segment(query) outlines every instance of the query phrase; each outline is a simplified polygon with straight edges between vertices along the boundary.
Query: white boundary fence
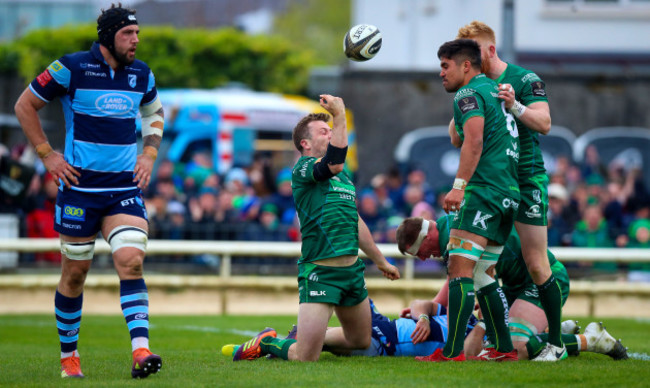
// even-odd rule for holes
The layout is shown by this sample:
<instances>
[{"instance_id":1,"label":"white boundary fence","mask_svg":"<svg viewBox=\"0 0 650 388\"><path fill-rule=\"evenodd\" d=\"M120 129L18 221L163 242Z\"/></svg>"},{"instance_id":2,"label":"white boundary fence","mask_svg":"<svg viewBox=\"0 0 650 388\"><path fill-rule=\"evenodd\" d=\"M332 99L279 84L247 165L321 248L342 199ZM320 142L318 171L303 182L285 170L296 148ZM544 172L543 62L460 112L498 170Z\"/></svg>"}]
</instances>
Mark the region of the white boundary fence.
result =
<instances>
[{"instance_id":1,"label":"white boundary fence","mask_svg":"<svg viewBox=\"0 0 650 388\"><path fill-rule=\"evenodd\" d=\"M232 260L242 256L249 257L284 257L297 259L300 255L300 243L284 242L231 241L162 240L149 240L147 253L151 255L162 254L186 255L213 254L221 257L218 279L211 278L204 281L189 276L186 282L177 276L169 277L169 286L186 285L221 289L252 288L278 290L286 290L297 288L295 278L289 280L285 278L268 278L234 277L231 273ZM619 262L623 263L650 262L650 249L582 248L572 248L559 247L551 249L557 259L564 263L571 262ZM589 310L592 315L595 310L595 298L600 294L628 296L650 297L650 284L642 283L571 281L571 294L587 296L589 300ZM414 291L438 290L441 285L441 281L429 281L429 285L423 285L421 281L414 281L414 258L402 255L394 244L378 244L379 248L385 256L406 260L402 274L402 279L407 281L373 283L373 289L403 293L406 300ZM17 238L15 239L0 239L0 251L32 253L39 252L53 252L61 250L59 239L39 239ZM44 284L29 277L26 283L0 276L0 286L9 287L43 286ZM97 239L95 253L110 253L110 246L103 240ZM223 292L222 311L227 312L227 295ZM165 286L165 279L158 285ZM366 256L360 251L361 257Z\"/></svg>"}]
</instances>

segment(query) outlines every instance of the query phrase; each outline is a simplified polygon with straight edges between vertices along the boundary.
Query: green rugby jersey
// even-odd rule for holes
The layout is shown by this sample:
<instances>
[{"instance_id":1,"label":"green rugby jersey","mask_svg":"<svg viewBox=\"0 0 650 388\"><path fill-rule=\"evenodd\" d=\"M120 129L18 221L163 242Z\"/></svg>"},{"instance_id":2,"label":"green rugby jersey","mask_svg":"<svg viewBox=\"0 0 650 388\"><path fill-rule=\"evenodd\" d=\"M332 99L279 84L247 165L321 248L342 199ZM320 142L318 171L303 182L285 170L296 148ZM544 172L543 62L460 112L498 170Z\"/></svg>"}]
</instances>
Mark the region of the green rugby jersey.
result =
<instances>
[{"instance_id":1,"label":"green rugby jersey","mask_svg":"<svg viewBox=\"0 0 650 388\"><path fill-rule=\"evenodd\" d=\"M517 167L519 155L519 141L516 128L512 115L505 113L505 106L498 97L498 87L496 82L488 78L483 74L479 74L471 79L469 83L458 90L454 98L454 115L456 130L460 137L464 142L464 134L463 127L468 119L477 116L484 117L483 147L479 162L472 177L468 182L468 186L472 185L488 187L512 198L519 199L519 188L517 172Z\"/></svg>"},{"instance_id":2,"label":"green rugby jersey","mask_svg":"<svg viewBox=\"0 0 650 388\"><path fill-rule=\"evenodd\" d=\"M515 93L516 100L525 106L541 101L548 102L547 96L545 88L545 83L533 72L519 66L508 64L506 69L495 82L500 83L507 83L512 85ZM532 176L546 173L543 159L538 139L539 133L530 129L523 124L519 119L515 118L519 132L520 142L520 154L518 172L520 181Z\"/></svg>"},{"instance_id":3,"label":"green rugby jersey","mask_svg":"<svg viewBox=\"0 0 650 388\"><path fill-rule=\"evenodd\" d=\"M300 223L300 228L302 236L301 257L299 263L310 262L323 259L345 255L358 255L359 244L358 239L358 214L356 206L356 194L355 187L345 170L326 181L316 181L313 176L314 165L318 158L302 156L295 165L292 172L292 183L293 195Z\"/></svg>"}]
</instances>

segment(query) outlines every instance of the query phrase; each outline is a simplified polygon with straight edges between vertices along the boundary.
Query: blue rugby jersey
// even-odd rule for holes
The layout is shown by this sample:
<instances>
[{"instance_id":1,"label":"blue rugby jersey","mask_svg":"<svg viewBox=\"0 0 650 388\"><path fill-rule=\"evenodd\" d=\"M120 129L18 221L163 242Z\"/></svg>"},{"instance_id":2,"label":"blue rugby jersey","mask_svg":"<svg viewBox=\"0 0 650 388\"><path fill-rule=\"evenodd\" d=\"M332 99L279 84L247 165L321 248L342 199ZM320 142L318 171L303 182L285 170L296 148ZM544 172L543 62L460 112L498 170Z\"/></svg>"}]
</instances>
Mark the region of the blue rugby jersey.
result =
<instances>
[{"instance_id":1,"label":"blue rugby jersey","mask_svg":"<svg viewBox=\"0 0 650 388\"><path fill-rule=\"evenodd\" d=\"M34 94L45 102L49 102L57 97L61 97L66 125L66 135L64 155L66 161L81 173L78 185L73 185L71 189L87 192L120 191L135 189L136 185L133 181L133 172L137 158L136 119L140 106L152 103L157 95L153 73L143 61L135 60L131 65L121 67L114 71L105 61L100 51L99 44L95 41L90 50L66 55L55 61L42 73L32 81L29 87Z\"/></svg>"}]
</instances>

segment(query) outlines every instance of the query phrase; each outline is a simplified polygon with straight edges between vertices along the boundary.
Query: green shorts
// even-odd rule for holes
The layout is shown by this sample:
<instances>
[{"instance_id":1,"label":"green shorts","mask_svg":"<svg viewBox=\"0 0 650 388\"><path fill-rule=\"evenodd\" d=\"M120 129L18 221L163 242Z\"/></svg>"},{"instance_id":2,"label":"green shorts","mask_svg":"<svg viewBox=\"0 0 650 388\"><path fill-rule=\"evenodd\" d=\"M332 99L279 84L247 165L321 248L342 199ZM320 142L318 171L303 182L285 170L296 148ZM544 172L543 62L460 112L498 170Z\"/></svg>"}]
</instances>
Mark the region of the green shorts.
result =
<instances>
[{"instance_id":1,"label":"green shorts","mask_svg":"<svg viewBox=\"0 0 650 388\"><path fill-rule=\"evenodd\" d=\"M362 260L358 259L356 263L347 267L335 267L318 265L312 262L298 264L299 276L298 274L299 297L299 303L323 303L332 304L338 306L354 306L362 302L368 296L364 276L365 265Z\"/></svg>"},{"instance_id":2,"label":"green shorts","mask_svg":"<svg viewBox=\"0 0 650 388\"><path fill-rule=\"evenodd\" d=\"M522 287L518 287L515 289L511 289L504 285L502 288L504 292L509 305L511 307L516 299L524 300L533 304L543 309L539 296L537 286L531 281L526 284ZM569 295L570 288L569 281L569 277L565 267L561 262L557 261L552 265L551 269L553 274L561 289L562 295L562 305L564 305Z\"/></svg>"},{"instance_id":3,"label":"green shorts","mask_svg":"<svg viewBox=\"0 0 650 388\"><path fill-rule=\"evenodd\" d=\"M543 226L547 226L548 196L548 187L549 179L546 174L540 174L526 178L519 182L520 186L520 203L519 210L516 216L516 221L526 224L532 225Z\"/></svg>"},{"instance_id":4,"label":"green shorts","mask_svg":"<svg viewBox=\"0 0 650 388\"><path fill-rule=\"evenodd\" d=\"M461 204L460 209L453 217L450 225L452 229L457 229L467 231L487 238L501 245L505 244L511 232L514 221L515 214L519 206L517 199L505 195L489 187L477 186L468 186L465 191L464 198Z\"/></svg>"}]
</instances>

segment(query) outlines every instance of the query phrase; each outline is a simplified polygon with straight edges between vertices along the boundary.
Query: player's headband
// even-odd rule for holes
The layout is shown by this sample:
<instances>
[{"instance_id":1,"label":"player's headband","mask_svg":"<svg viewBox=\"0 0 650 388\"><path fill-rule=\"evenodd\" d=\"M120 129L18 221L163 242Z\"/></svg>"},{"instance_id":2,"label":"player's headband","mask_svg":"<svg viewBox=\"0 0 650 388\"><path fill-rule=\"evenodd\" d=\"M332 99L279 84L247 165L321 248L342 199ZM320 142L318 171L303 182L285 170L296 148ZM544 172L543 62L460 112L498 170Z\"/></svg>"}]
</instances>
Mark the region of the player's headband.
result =
<instances>
[{"instance_id":1,"label":"player's headband","mask_svg":"<svg viewBox=\"0 0 650 388\"><path fill-rule=\"evenodd\" d=\"M103 12L102 14L98 19L97 23L97 28L99 43L109 49L114 55L115 34L122 28L129 25L138 24L133 11L128 9L118 7L116 8L111 8Z\"/></svg>"},{"instance_id":2,"label":"player's headband","mask_svg":"<svg viewBox=\"0 0 650 388\"><path fill-rule=\"evenodd\" d=\"M422 224L422 226L418 236L415 241L406 251L408 253L414 256L416 256L423 241L427 235L428 234L429 226L430 224L428 220L423 219Z\"/></svg>"}]
</instances>

